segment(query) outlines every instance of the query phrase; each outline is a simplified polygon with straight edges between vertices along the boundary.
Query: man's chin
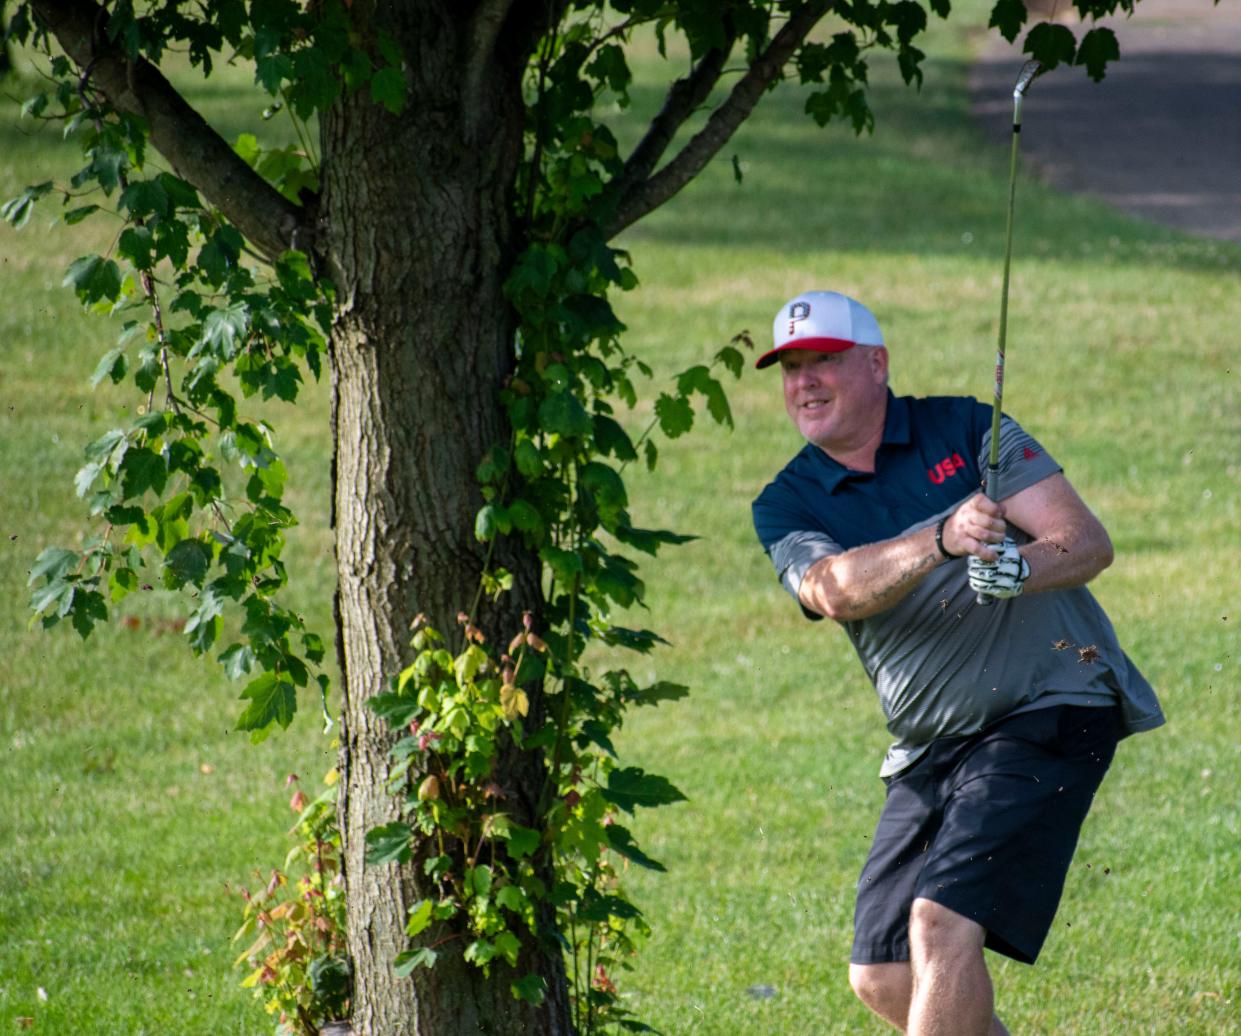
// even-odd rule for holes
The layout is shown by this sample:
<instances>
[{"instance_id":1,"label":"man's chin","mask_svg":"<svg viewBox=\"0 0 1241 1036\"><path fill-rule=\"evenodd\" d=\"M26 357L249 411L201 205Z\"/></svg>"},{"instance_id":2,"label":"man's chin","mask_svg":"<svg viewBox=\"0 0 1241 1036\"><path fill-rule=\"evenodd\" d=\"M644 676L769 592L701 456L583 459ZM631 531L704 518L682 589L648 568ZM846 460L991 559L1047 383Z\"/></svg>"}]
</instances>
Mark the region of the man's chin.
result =
<instances>
[{"instance_id":1,"label":"man's chin","mask_svg":"<svg viewBox=\"0 0 1241 1036\"><path fill-rule=\"evenodd\" d=\"M816 421L800 421L798 425L799 433L809 442L822 448L826 448L825 444L831 440L831 427L824 422Z\"/></svg>"}]
</instances>

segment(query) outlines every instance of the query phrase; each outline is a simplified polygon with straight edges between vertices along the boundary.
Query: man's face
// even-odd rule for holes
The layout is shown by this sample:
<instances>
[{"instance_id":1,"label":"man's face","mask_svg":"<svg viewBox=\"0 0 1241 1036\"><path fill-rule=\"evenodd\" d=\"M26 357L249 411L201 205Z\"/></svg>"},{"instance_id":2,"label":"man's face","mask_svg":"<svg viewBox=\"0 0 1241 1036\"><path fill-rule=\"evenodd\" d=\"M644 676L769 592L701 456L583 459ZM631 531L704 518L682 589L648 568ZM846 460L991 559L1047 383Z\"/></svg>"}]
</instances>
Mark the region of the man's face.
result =
<instances>
[{"instance_id":1,"label":"man's face","mask_svg":"<svg viewBox=\"0 0 1241 1036\"><path fill-rule=\"evenodd\" d=\"M882 425L888 366L887 350L883 347L855 346L838 353L824 353L798 349L781 352L780 361L787 412L805 439L830 453L846 452L862 447Z\"/></svg>"}]
</instances>

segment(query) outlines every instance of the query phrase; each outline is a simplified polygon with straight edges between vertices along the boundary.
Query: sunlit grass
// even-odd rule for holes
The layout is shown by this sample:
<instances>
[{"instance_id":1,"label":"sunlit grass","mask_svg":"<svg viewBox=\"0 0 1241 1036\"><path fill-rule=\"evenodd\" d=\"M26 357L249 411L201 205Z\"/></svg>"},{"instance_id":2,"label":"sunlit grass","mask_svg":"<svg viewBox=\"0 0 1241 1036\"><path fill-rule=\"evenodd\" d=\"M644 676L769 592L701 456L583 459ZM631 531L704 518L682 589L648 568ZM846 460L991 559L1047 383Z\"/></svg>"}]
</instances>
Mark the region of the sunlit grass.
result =
<instances>
[{"instance_id":1,"label":"sunlit grass","mask_svg":"<svg viewBox=\"0 0 1241 1036\"><path fill-rule=\"evenodd\" d=\"M1156 229L1022 178L1010 318L1008 407L1051 451L1113 534L1119 559L1095 585L1130 653L1164 695L1170 726L1125 744L1087 825L1055 931L1037 969L997 963L998 1003L1014 1032L1071 1034L1235 1032L1241 939L1234 906L1241 851L1237 801L1238 578L1235 569L1241 408L1238 390L1241 250ZM84 645L74 634L26 632L25 570L43 545L75 542L83 515L71 486L84 444L127 417L131 394L87 381L116 330L81 313L60 281L66 264L116 233L104 220L48 228L53 203L20 234L0 225L0 660L1 831L0 1026L27 1015L43 1033L259 1033L271 1026L229 969L239 904L226 889L284 858L285 773L316 781L332 760L310 707L289 732L255 748L233 731L237 687L191 656L170 623L178 608L157 590L125 607L138 628L118 623ZM630 878L656 934L621 986L640 1016L671 1036L880 1032L846 988L853 887L882 795L876 772L887 740L873 694L840 630L805 622L777 584L750 528L749 501L797 448L772 372L748 371L731 390L735 432L700 421L691 435L664 445L656 473L630 472L635 520L703 537L646 568L650 612L635 617L673 642L653 659L623 659L634 671L692 685L693 697L633 717L619 743L627 760L670 777L691 802L641 816L634 829L670 873ZM643 285L618 303L632 348L665 376L709 357L743 329L763 344L776 306L803 287L841 288L868 301L890 340L897 392L988 394L998 308L1006 154L969 122L962 83L969 49L958 31L939 30L921 98L876 72L874 137L814 128L795 95L772 95L718 161L669 206L624 236ZM295 601L320 630L331 621L325 399L316 387L303 407L273 410L303 522L292 545ZM0 196L71 169L72 151L50 131L30 135L8 114L0 125ZM196 99L234 133L246 126L241 72L196 90ZM636 116L659 102L656 93L637 91Z\"/></svg>"}]
</instances>

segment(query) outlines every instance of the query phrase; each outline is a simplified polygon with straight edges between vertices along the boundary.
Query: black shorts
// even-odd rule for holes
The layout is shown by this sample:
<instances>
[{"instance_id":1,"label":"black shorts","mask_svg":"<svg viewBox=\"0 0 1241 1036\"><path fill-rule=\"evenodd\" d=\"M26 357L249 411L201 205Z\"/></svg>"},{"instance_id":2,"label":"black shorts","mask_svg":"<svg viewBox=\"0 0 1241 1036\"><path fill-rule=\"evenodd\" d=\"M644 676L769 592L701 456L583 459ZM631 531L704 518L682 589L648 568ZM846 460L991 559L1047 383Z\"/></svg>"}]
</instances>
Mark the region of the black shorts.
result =
<instances>
[{"instance_id":1,"label":"black shorts","mask_svg":"<svg viewBox=\"0 0 1241 1036\"><path fill-rule=\"evenodd\" d=\"M1054 919L1079 832L1094 795L1112 759L1121 731L1119 707L1051 706L1011 716L975 735L937 740L913 765L888 780L887 798L858 887L852 960L856 965L910 960L908 922L914 898L927 898L973 920L986 928L986 947L1025 963L1034 963Z\"/></svg>"}]
</instances>

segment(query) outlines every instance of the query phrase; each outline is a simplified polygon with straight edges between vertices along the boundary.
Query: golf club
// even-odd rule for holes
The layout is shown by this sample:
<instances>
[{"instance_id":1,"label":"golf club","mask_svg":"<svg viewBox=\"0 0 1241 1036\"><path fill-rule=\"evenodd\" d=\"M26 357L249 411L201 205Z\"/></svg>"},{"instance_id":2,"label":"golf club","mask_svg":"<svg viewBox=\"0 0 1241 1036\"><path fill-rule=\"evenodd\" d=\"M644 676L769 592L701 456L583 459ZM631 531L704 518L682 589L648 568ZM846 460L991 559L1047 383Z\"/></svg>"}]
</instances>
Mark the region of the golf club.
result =
<instances>
[{"instance_id":1,"label":"golf club","mask_svg":"<svg viewBox=\"0 0 1241 1036\"><path fill-rule=\"evenodd\" d=\"M995 501L998 491L1000 433L1006 348L1007 318L1014 215L1017 163L1021 126L1021 111L1023 98L1030 84L1044 69L1038 61L1031 61L1023 65L1013 90L1013 116L1006 234L998 344L995 371L995 384L989 456L984 490L987 497ZM989 605L994 599L980 591L977 596L978 605Z\"/></svg>"}]
</instances>

